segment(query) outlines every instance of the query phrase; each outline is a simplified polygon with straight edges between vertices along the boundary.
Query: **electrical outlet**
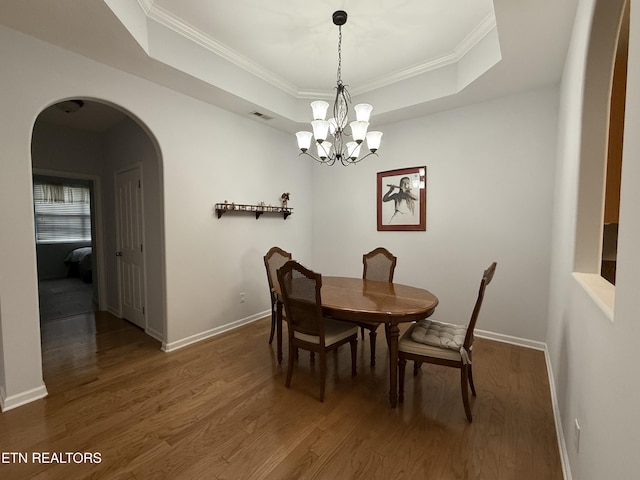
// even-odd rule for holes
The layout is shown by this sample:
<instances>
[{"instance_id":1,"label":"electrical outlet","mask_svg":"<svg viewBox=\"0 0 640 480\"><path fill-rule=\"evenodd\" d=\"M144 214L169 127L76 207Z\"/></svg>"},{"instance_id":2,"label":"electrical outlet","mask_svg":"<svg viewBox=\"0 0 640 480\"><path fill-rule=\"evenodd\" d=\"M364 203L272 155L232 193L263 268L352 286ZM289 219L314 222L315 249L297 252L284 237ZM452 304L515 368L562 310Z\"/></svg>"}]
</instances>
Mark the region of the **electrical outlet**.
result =
<instances>
[{"instance_id":1,"label":"electrical outlet","mask_svg":"<svg viewBox=\"0 0 640 480\"><path fill-rule=\"evenodd\" d=\"M577 453L579 453L580 440L580 436L581 428L577 418L575 418L574 431L574 444L576 452Z\"/></svg>"},{"instance_id":2,"label":"electrical outlet","mask_svg":"<svg viewBox=\"0 0 640 480\"><path fill-rule=\"evenodd\" d=\"M240 294L240 303L244 303L245 301L245 294L246 293L242 292Z\"/></svg>"}]
</instances>

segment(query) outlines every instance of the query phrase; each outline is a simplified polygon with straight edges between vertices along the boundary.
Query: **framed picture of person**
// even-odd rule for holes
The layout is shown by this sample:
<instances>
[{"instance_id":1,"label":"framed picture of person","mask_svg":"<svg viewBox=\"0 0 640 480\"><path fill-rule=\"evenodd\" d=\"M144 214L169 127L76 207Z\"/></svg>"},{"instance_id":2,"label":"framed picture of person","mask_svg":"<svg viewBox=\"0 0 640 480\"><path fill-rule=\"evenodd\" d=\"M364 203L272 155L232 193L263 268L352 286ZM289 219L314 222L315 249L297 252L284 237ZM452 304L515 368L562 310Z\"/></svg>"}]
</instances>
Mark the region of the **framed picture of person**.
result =
<instances>
[{"instance_id":1,"label":"framed picture of person","mask_svg":"<svg viewBox=\"0 0 640 480\"><path fill-rule=\"evenodd\" d=\"M385 171L377 173L377 231L426 231L426 166Z\"/></svg>"}]
</instances>

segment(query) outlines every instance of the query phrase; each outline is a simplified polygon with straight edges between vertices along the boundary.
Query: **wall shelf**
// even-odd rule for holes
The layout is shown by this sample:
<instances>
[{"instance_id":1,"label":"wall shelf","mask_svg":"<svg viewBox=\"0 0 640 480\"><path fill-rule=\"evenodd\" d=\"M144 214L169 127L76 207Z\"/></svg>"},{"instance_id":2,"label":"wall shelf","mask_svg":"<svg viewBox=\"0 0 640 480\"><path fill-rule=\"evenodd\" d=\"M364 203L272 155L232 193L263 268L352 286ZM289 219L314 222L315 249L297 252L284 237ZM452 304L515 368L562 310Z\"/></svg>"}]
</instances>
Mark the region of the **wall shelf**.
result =
<instances>
[{"instance_id":1,"label":"wall shelf","mask_svg":"<svg viewBox=\"0 0 640 480\"><path fill-rule=\"evenodd\" d=\"M218 203L215 206L215 210L218 218L221 218L224 213L229 212L235 212L254 213L257 220L263 213L272 214L282 214L284 219L285 219L294 212L292 212L293 208L287 207L278 207L261 205L247 204L240 204Z\"/></svg>"}]
</instances>

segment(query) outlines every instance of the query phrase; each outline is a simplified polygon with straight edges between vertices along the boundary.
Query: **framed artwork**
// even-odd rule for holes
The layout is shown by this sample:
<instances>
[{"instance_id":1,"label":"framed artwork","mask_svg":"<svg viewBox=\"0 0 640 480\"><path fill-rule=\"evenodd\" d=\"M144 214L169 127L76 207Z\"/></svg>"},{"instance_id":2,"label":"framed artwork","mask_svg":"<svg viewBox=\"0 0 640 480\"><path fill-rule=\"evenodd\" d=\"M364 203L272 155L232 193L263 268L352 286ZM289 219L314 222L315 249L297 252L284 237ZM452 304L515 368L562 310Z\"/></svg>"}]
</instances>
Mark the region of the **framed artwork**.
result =
<instances>
[{"instance_id":1,"label":"framed artwork","mask_svg":"<svg viewBox=\"0 0 640 480\"><path fill-rule=\"evenodd\" d=\"M381 172L377 173L377 231L426 231L426 167L422 166Z\"/></svg>"}]
</instances>

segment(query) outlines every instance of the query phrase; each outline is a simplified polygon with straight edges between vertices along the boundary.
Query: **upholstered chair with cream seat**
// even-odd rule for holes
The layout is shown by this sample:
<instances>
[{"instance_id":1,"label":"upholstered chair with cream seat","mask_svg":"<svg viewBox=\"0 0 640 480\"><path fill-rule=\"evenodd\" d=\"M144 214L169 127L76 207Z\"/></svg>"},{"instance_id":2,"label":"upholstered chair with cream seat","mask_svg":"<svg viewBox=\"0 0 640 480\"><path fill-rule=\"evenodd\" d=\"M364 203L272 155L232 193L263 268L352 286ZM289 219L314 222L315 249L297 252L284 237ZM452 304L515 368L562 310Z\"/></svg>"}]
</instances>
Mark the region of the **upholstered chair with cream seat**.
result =
<instances>
[{"instance_id":1,"label":"upholstered chair with cream seat","mask_svg":"<svg viewBox=\"0 0 640 480\"><path fill-rule=\"evenodd\" d=\"M336 350L339 346L349 343L351 347L351 372L354 377L356 373L357 337L358 329L354 324L323 317L321 297L322 276L306 268L297 262L292 260L284 264L277 272L277 276L282 294L282 298L288 323L288 366L286 380L287 389L291 384L296 349L301 348L318 354L320 366L320 401L324 401L326 377L327 351Z\"/></svg>"},{"instance_id":2,"label":"upholstered chair with cream seat","mask_svg":"<svg viewBox=\"0 0 640 480\"><path fill-rule=\"evenodd\" d=\"M472 417L468 392L469 385L474 396L476 392L473 380L472 365L472 352L474 337L474 331L484 296L485 290L493 278L497 264L493 262L483 273L477 299L469 323L464 325L445 323L429 319L424 319L413 324L400 338L398 346L399 387L399 403L404 402L404 388L406 361L411 360L415 361L414 376L422 363L431 363L460 369L462 397L467 420L471 423Z\"/></svg>"}]
</instances>

